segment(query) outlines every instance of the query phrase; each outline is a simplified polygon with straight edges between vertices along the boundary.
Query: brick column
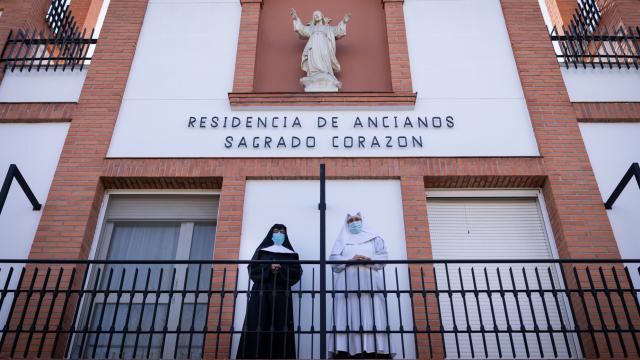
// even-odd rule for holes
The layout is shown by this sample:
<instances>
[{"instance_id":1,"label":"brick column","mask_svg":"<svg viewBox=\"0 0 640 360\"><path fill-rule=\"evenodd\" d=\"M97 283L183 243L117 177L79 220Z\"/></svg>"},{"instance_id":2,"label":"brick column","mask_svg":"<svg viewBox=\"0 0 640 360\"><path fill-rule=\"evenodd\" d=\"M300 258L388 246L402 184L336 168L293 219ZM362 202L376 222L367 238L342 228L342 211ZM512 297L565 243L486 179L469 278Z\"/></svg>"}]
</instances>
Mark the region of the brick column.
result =
<instances>
[{"instance_id":1,"label":"brick column","mask_svg":"<svg viewBox=\"0 0 640 360\"><path fill-rule=\"evenodd\" d=\"M236 62L234 78L233 92L253 92L253 86L257 48L260 13L262 4L262 0L241 0L242 9L239 35L237 49Z\"/></svg>"},{"instance_id":2,"label":"brick column","mask_svg":"<svg viewBox=\"0 0 640 360\"><path fill-rule=\"evenodd\" d=\"M544 159L547 177L543 190L560 258L619 258L620 254L606 213L579 129L574 110L568 96L563 79L536 0L501 0L502 7L531 120L540 152ZM587 311L581 311L582 306L576 297L572 299L578 324L582 329L586 328L584 313L597 311L589 303ZM591 340L583 335L584 357L595 357ZM569 286L575 286L576 280L568 277ZM602 336L597 341L601 351L607 348L601 346ZM570 275L569 268L565 266L565 274Z\"/></svg>"},{"instance_id":3,"label":"brick column","mask_svg":"<svg viewBox=\"0 0 640 360\"><path fill-rule=\"evenodd\" d=\"M225 298L215 293L211 301L208 314L207 326L210 332L206 337L203 358L208 359L227 358L232 343L230 334L215 334L217 330L227 331L231 328L234 318L233 306L234 300L233 295L239 271L246 271L246 265L234 266L215 266L211 289L219 291L223 289L228 292ZM244 196L246 181L245 177L234 176L223 179L220 201L220 208L217 221L216 237L214 255L215 260L237 260L239 256L243 213Z\"/></svg>"},{"instance_id":4,"label":"brick column","mask_svg":"<svg viewBox=\"0 0 640 360\"><path fill-rule=\"evenodd\" d=\"M71 2L70 7L72 14L75 18L77 23L80 30L87 29L87 34L90 34L92 29L96 26L97 20L101 9L103 4L103 0L75 0Z\"/></svg>"},{"instance_id":5,"label":"brick column","mask_svg":"<svg viewBox=\"0 0 640 360\"><path fill-rule=\"evenodd\" d=\"M78 104L72 120L30 253L29 259L87 259L95 229L96 221L104 190L100 182L100 176L118 114L147 5L147 0L111 0L109 15L104 22L103 33L90 66ZM62 321L67 329L78 297L71 295L65 309L59 304L52 312L50 328L55 328ZM55 335L49 333L45 342L44 357L63 357L68 334ZM16 350L21 354L26 350L26 357L35 357L38 349L34 346L28 348L26 344ZM76 289L80 288L83 269L80 265L72 287ZM70 268L61 280L64 287L70 280ZM61 319L61 311L65 311L65 316ZM39 277L36 286L41 285ZM55 345L56 351L51 354Z\"/></svg>"},{"instance_id":6,"label":"brick column","mask_svg":"<svg viewBox=\"0 0 640 360\"><path fill-rule=\"evenodd\" d=\"M97 47L70 127L38 229L31 249L30 258L57 258L86 259L95 228L96 219L103 193L99 178L118 114L147 4L147 0L112 0L109 14L104 23L103 34Z\"/></svg>"},{"instance_id":7,"label":"brick column","mask_svg":"<svg viewBox=\"0 0 640 360\"><path fill-rule=\"evenodd\" d=\"M404 0L383 0L383 4L385 13L387 37L388 41L392 86L393 92L412 92L412 84L409 58L405 24L403 6Z\"/></svg>"},{"instance_id":8,"label":"brick column","mask_svg":"<svg viewBox=\"0 0 640 360\"><path fill-rule=\"evenodd\" d=\"M420 176L401 177L401 186L404 220L405 235L408 259L433 259L429 230L424 178ZM409 267L411 286L415 292L413 296L413 316L415 320L417 329L421 331L428 330L434 332L439 331L440 322L438 300L433 294L421 295L423 289L431 290L435 289L435 279L433 275L433 265L412 265ZM444 359L443 341L441 334L417 334L417 346L418 358L429 358ZM407 329L410 324L404 324Z\"/></svg>"},{"instance_id":9,"label":"brick column","mask_svg":"<svg viewBox=\"0 0 640 360\"><path fill-rule=\"evenodd\" d=\"M545 167L549 175L545 185L545 193L552 199L546 199L551 210L554 235L558 243L561 257L570 258L620 257L580 132L574 110L568 96L552 46L547 34L537 1L533 0L502 0L502 6L529 112L541 155L544 157Z\"/></svg>"}]
</instances>

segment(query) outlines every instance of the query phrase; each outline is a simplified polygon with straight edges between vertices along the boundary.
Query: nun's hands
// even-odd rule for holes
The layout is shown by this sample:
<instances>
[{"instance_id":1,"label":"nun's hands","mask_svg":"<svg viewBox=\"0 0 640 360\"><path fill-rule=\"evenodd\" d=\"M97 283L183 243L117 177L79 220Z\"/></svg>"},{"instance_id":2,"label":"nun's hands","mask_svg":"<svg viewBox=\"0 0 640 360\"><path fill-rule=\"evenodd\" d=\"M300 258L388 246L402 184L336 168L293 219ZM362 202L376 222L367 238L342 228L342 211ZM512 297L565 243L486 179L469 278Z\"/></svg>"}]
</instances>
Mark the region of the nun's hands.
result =
<instances>
[{"instance_id":1,"label":"nun's hands","mask_svg":"<svg viewBox=\"0 0 640 360\"><path fill-rule=\"evenodd\" d=\"M281 268L281 265L279 264L272 264L271 267L271 271L274 273L278 273Z\"/></svg>"},{"instance_id":2,"label":"nun's hands","mask_svg":"<svg viewBox=\"0 0 640 360\"><path fill-rule=\"evenodd\" d=\"M353 260L369 261L372 259L368 257L363 255L354 255L352 259Z\"/></svg>"}]
</instances>

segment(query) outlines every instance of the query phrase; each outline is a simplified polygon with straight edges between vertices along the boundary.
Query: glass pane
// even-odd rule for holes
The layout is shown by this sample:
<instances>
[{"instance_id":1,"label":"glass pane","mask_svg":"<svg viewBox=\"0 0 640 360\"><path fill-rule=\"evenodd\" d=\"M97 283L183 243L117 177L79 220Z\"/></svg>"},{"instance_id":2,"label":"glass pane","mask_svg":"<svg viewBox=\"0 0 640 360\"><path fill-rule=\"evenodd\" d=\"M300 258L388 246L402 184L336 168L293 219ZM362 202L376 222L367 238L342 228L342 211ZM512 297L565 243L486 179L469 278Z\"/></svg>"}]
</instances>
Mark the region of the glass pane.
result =
<instances>
[{"instance_id":1,"label":"glass pane","mask_svg":"<svg viewBox=\"0 0 640 360\"><path fill-rule=\"evenodd\" d=\"M214 223L195 223L189 258L191 260L212 260L216 227ZM197 283L200 291L209 289L211 277L211 264L199 265L193 264L188 267L187 289L195 292Z\"/></svg>"},{"instance_id":2,"label":"glass pane","mask_svg":"<svg viewBox=\"0 0 640 360\"><path fill-rule=\"evenodd\" d=\"M109 260L175 260L180 228L180 223L127 223L115 223L107 258ZM173 265L116 265L107 265L102 275L101 288L112 290L119 289L122 282L122 290L132 290L135 280L135 289L140 290L144 289L148 280L148 288L152 290L157 289L160 283L160 276L162 271L162 289L168 289L171 285Z\"/></svg>"},{"instance_id":3,"label":"glass pane","mask_svg":"<svg viewBox=\"0 0 640 360\"><path fill-rule=\"evenodd\" d=\"M178 340L177 359L195 358L198 359L202 357L202 349L204 338L203 332L207 319L207 304L196 304L194 314L194 304L184 304L182 316L180 324L182 330L185 331L190 332L193 325L193 332L190 334L180 334Z\"/></svg>"},{"instance_id":4,"label":"glass pane","mask_svg":"<svg viewBox=\"0 0 640 360\"><path fill-rule=\"evenodd\" d=\"M167 318L168 306L164 304L122 304L118 306L114 304L96 304L92 317L90 329L91 333L87 337L84 358L148 358L159 359L162 355L162 345L164 336L162 332ZM135 331L140 326L140 333ZM113 325L113 333L109 332ZM83 343L85 339L79 339Z\"/></svg>"}]
</instances>

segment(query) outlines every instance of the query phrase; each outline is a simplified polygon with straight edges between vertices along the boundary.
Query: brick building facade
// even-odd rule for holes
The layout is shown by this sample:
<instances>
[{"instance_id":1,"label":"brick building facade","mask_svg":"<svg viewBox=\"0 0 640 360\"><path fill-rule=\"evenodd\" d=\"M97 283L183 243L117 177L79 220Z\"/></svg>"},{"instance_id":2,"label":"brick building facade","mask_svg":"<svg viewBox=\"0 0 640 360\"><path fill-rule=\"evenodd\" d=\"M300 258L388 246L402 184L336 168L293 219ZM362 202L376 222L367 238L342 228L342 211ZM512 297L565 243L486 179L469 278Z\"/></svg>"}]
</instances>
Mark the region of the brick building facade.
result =
<instances>
[{"instance_id":1,"label":"brick building facade","mask_svg":"<svg viewBox=\"0 0 640 360\"><path fill-rule=\"evenodd\" d=\"M637 189L630 184L611 211L603 205L631 164L640 160L640 145L624 140L640 136L639 2L630 0L597 1L601 29L625 26L637 39L613 61L624 59L625 66L602 67L602 51L595 50L593 57L562 54L562 43L550 41L550 27L566 25L575 13L576 1L486 0L456 4L418 0L370 1L356 6L382 7L383 21L370 26L384 28L391 92L362 88L354 92L322 93L254 91L257 65L266 56L263 49L277 46L260 33L263 8L291 3L306 10L324 5L280 0L235 0L174 3L158 0L73 0L69 8L81 27L102 26L88 66L82 70L27 70L28 64L4 74L0 88L0 165L17 164L43 206L41 212L33 212L15 182L0 217L1 241L5 259L67 260L60 268L78 266L78 277L56 270L45 279L27 264L24 277L42 285L59 274L61 288L84 287L80 275L92 272L72 262L107 258L106 224L130 219L109 220L117 198L151 197L208 196L216 202L215 228L210 260L247 260L268 224L296 218L295 210L277 207L277 201L301 194L298 202L312 217L290 225L290 234L303 259L317 260L317 193L307 193L318 184L320 163L325 164L327 180L342 192L328 192L328 248L345 211L344 201L367 212L398 250L391 260L489 259L490 253L474 256L461 248L445 256L440 244L452 241L440 230L442 213L429 214L449 199L468 205L481 198L501 206L506 199L532 200L537 204L549 251L545 260L624 259L640 258L632 219L640 214ZM64 307L86 305L87 299L69 297L63 306L43 294L41 303L21 300L18 294L0 306L0 324L6 324L0 351L5 357L38 357L37 343L54 357L96 357L97 339L92 353L78 344L78 332L55 334L56 327L65 329L79 319ZM397 357L434 357L483 357L475 339L467 342L430 329L432 318L449 316L435 296L424 296L424 307L411 297L412 319L415 341L409 350L396 351ZM234 337L210 330L233 328L238 321L237 307L209 295L208 325L198 356L213 358L233 356ZM635 330L613 338L607 354L608 333L575 332L573 342L564 339L570 357L622 356L623 349L634 355ZM47 0L1 1L0 39L19 29L46 29ZM350 119L412 118L412 129L388 130L381 126L357 132ZM245 125L250 117L301 117L302 129L261 129ZM266 148L264 136L314 137L314 148ZM591 319L581 311L597 305L567 296L573 324L591 327ZM388 181L400 191L387 202L375 203L376 194L358 193L370 184L384 193ZM622 294L599 319L608 323L621 314L622 302L633 298ZM212 272L211 287L234 291L233 277ZM213 117L238 117L244 126L212 129ZM41 310L51 304L50 316L17 317L19 307ZM388 136L398 142L393 151L371 145L371 138ZM349 8L349 0L325 4L336 18ZM497 243L506 258L523 259L527 254ZM424 289L425 280L412 273L405 283L414 290ZM342 47L338 40L338 59L357 53L358 44ZM551 345L539 339L530 344L545 344L534 357L550 357ZM337 128L315 126L317 118L339 120ZM362 135L364 146L352 151L346 139ZM397 225L384 225L397 217L384 211L396 204L401 213ZM16 63L6 45L2 60L8 69ZM415 135L422 142L403 148L401 139ZM259 212L262 201L274 204L273 214ZM263 145L240 147L238 140L246 138ZM424 116L431 126L422 132L416 124ZM624 320L633 329L639 308ZM426 284L438 283L436 271L427 274ZM364 26L355 11L350 27ZM318 345L313 345L305 357L318 356ZM220 264L214 271L233 270L231 264ZM453 28L439 30L438 17ZM188 356L175 350L176 357L191 357L191 339ZM133 216L132 221L149 222L149 218ZM21 287L4 277L8 288ZM315 234L302 243L308 228ZM36 59L48 49L33 50ZM490 209L479 213L490 221ZM25 335L32 324L36 335ZM45 324L52 332L37 332ZM202 34L208 23L215 30ZM124 357L122 347L114 357Z\"/></svg>"}]
</instances>

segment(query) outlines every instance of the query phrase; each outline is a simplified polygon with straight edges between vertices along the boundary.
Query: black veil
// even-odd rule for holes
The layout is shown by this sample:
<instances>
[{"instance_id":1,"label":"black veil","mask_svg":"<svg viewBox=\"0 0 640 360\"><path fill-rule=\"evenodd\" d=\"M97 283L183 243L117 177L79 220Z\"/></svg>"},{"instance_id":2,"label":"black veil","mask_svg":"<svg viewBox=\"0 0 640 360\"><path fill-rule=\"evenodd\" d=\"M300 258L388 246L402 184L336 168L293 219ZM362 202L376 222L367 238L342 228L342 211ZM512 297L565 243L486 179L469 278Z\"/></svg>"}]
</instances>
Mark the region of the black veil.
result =
<instances>
[{"instance_id":1,"label":"black veil","mask_svg":"<svg viewBox=\"0 0 640 360\"><path fill-rule=\"evenodd\" d=\"M272 238L273 230L276 229L284 230L285 234L285 242L281 245L294 252L295 252L289 240L286 226L282 224L274 224L269 230L265 237L256 250L251 260L256 260L258 256L259 251L264 248L274 245Z\"/></svg>"}]
</instances>

